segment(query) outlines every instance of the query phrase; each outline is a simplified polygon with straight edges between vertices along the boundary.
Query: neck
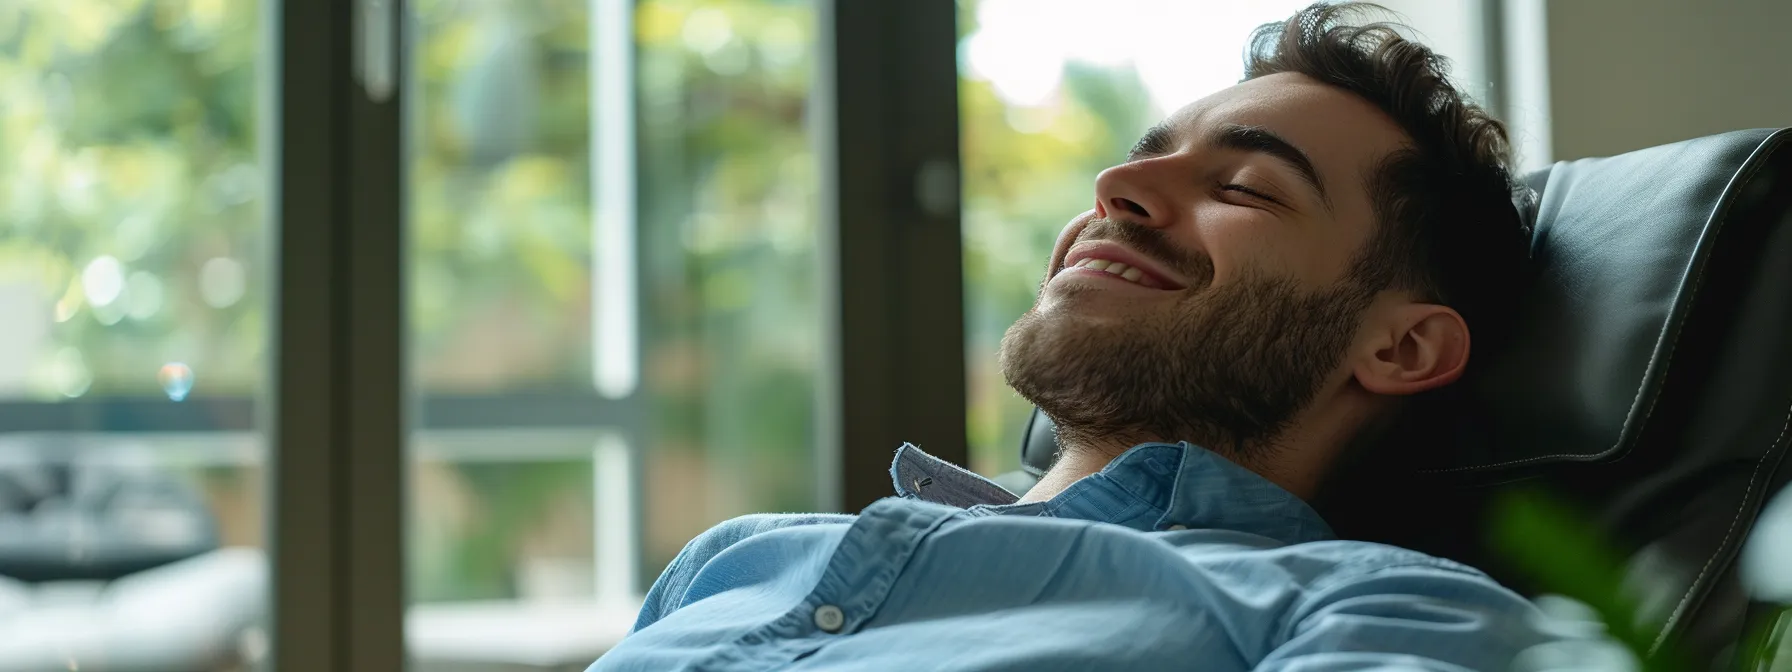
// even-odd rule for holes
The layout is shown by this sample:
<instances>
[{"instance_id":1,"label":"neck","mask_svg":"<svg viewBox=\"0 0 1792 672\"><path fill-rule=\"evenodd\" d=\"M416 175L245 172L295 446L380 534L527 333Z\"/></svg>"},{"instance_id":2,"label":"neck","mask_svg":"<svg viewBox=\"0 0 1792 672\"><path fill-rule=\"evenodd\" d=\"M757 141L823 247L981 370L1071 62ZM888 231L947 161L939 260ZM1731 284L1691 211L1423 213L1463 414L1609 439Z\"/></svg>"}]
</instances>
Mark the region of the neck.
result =
<instances>
[{"instance_id":1,"label":"neck","mask_svg":"<svg viewBox=\"0 0 1792 672\"><path fill-rule=\"evenodd\" d=\"M1329 457L1330 451L1316 451L1314 438L1297 429L1292 429L1276 439L1273 446L1261 446L1262 459L1241 460L1238 456L1219 451L1215 453L1254 472L1303 499L1310 500L1318 489L1320 475L1327 459L1312 459ZM1059 428L1060 452L1058 459L1040 481L1019 499L1022 503L1047 500L1058 495L1075 482L1100 471L1121 454L1135 445L1164 441L1155 438L1107 440L1085 439Z\"/></svg>"},{"instance_id":2,"label":"neck","mask_svg":"<svg viewBox=\"0 0 1792 672\"><path fill-rule=\"evenodd\" d=\"M1021 502L1043 501L1059 494L1073 483L1103 469L1114 459L1132 447L1140 444L1161 441L1155 437L1107 433L1092 435L1059 425L1057 432L1059 456L1041 480L1021 498Z\"/></svg>"},{"instance_id":3,"label":"neck","mask_svg":"<svg viewBox=\"0 0 1792 672\"><path fill-rule=\"evenodd\" d=\"M1066 448L1061 450L1059 458L1041 479L1018 500L1023 503L1047 500L1061 493L1073 483L1085 477L1098 472L1112 460L1113 456Z\"/></svg>"}]
</instances>

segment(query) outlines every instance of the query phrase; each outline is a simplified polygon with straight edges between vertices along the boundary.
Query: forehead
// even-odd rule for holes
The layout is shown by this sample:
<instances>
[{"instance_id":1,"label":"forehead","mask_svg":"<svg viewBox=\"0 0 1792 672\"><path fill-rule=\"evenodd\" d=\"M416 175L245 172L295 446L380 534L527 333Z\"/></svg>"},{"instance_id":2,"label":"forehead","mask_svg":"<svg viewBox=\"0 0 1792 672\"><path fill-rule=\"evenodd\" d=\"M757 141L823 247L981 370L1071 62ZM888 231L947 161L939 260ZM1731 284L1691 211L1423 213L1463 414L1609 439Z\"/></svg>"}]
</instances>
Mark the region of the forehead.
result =
<instances>
[{"instance_id":1,"label":"forehead","mask_svg":"<svg viewBox=\"0 0 1792 672\"><path fill-rule=\"evenodd\" d=\"M1382 158L1408 142L1408 136L1389 116L1363 98L1297 73L1278 73L1239 83L1186 106L1167 118L1165 125L1182 138L1197 137L1223 123L1262 127L1286 139L1308 156L1340 207L1339 217L1349 212L1367 213L1368 203L1364 180Z\"/></svg>"}]
</instances>

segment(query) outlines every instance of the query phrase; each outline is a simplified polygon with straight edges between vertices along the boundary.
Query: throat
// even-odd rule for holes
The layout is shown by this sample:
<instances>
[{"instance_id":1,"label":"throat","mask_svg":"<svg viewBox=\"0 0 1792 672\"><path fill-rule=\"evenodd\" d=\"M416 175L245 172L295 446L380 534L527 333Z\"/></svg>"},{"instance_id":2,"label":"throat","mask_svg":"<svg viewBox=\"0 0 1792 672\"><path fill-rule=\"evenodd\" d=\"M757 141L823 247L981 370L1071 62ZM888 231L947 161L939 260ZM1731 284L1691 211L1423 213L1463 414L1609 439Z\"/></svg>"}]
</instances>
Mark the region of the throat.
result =
<instances>
[{"instance_id":1,"label":"throat","mask_svg":"<svg viewBox=\"0 0 1792 672\"><path fill-rule=\"evenodd\" d=\"M1021 504L1048 500L1060 494L1072 484L1088 476L1099 472L1124 450L1112 453L1084 448L1064 447L1058 459L1041 479L1019 499Z\"/></svg>"},{"instance_id":2,"label":"throat","mask_svg":"<svg viewBox=\"0 0 1792 672\"><path fill-rule=\"evenodd\" d=\"M1019 498L1018 503L1042 502L1057 496L1079 480L1101 471L1122 454L1134 446L1146 443L1171 442L1161 438L1139 437L1123 438L1105 437L1093 440L1059 427L1060 452L1057 459L1036 484ZM1243 459L1254 451L1242 455L1226 450L1213 451L1219 456L1252 471L1302 499L1311 500L1317 489L1319 475L1325 471L1327 452L1302 449L1306 442L1287 440L1293 437L1281 436L1274 445L1254 452L1260 454L1257 459Z\"/></svg>"}]
</instances>

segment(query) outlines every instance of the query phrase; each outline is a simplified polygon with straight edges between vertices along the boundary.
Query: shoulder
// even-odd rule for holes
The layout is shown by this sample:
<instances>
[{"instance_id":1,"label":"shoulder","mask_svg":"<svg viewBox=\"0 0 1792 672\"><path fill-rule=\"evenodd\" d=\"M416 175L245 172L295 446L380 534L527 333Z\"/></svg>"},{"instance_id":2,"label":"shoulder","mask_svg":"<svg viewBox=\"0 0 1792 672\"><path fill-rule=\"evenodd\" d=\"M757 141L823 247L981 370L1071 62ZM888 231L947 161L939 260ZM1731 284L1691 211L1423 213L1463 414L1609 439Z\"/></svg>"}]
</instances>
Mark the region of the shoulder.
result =
<instances>
[{"instance_id":1,"label":"shoulder","mask_svg":"<svg viewBox=\"0 0 1792 672\"><path fill-rule=\"evenodd\" d=\"M1339 591L1352 592L1372 587L1377 590L1423 594L1443 593L1436 597L1454 597L1456 593L1486 593L1524 601L1479 569L1459 562L1400 547L1364 541L1334 540L1289 546L1285 549L1311 564L1307 593L1316 596L1334 595Z\"/></svg>"},{"instance_id":2,"label":"shoulder","mask_svg":"<svg viewBox=\"0 0 1792 672\"><path fill-rule=\"evenodd\" d=\"M1389 571L1416 571L1424 573L1434 572L1454 576L1472 577L1491 581L1483 572L1463 563L1401 547L1372 542L1349 540L1329 540L1288 546L1286 550L1323 564L1327 569L1320 578L1324 580L1344 580Z\"/></svg>"},{"instance_id":3,"label":"shoulder","mask_svg":"<svg viewBox=\"0 0 1792 672\"><path fill-rule=\"evenodd\" d=\"M1422 602L1447 603L1482 613L1496 613L1513 616L1533 614L1534 604L1480 570L1459 562L1403 548L1370 542L1339 540L1288 547L1323 566L1311 574L1303 601L1294 607L1294 622L1321 615L1346 605L1359 604L1387 599Z\"/></svg>"},{"instance_id":4,"label":"shoulder","mask_svg":"<svg viewBox=\"0 0 1792 672\"><path fill-rule=\"evenodd\" d=\"M750 514L725 521L691 539L664 570L647 595L634 629L638 630L676 609L700 572L712 559L744 541L768 533L791 528L830 524L847 524L853 522L855 516L839 514Z\"/></svg>"},{"instance_id":5,"label":"shoulder","mask_svg":"<svg viewBox=\"0 0 1792 672\"><path fill-rule=\"evenodd\" d=\"M786 528L824 524L851 523L857 517L843 514L751 514L724 521L692 539L669 567L668 571L680 565L701 565L728 548L751 537Z\"/></svg>"},{"instance_id":6,"label":"shoulder","mask_svg":"<svg viewBox=\"0 0 1792 672\"><path fill-rule=\"evenodd\" d=\"M1338 541L1289 547L1326 566L1313 574L1281 622L1273 653L1258 670L1304 669L1335 657L1337 651L1357 652L1373 660L1404 661L1402 669L1506 669L1520 652L1558 638L1560 634L1533 603L1480 571L1459 562L1381 544Z\"/></svg>"}]
</instances>

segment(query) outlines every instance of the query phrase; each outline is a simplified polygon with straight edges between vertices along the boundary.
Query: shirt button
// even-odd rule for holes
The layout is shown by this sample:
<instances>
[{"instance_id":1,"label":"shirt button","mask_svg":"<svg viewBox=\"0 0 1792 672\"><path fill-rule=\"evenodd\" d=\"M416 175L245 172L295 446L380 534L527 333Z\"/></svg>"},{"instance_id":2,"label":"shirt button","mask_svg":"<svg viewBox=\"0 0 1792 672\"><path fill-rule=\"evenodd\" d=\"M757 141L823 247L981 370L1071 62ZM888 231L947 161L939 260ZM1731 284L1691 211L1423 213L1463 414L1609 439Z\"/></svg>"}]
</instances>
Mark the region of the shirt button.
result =
<instances>
[{"instance_id":1,"label":"shirt button","mask_svg":"<svg viewBox=\"0 0 1792 672\"><path fill-rule=\"evenodd\" d=\"M820 629L829 633L836 633L843 627L845 620L844 612L837 606L830 604L824 604L817 607L813 614L813 623Z\"/></svg>"},{"instance_id":2,"label":"shirt button","mask_svg":"<svg viewBox=\"0 0 1792 672\"><path fill-rule=\"evenodd\" d=\"M1187 526L1180 524L1172 524L1165 529L1168 531L1177 531L1188 530Z\"/></svg>"}]
</instances>

